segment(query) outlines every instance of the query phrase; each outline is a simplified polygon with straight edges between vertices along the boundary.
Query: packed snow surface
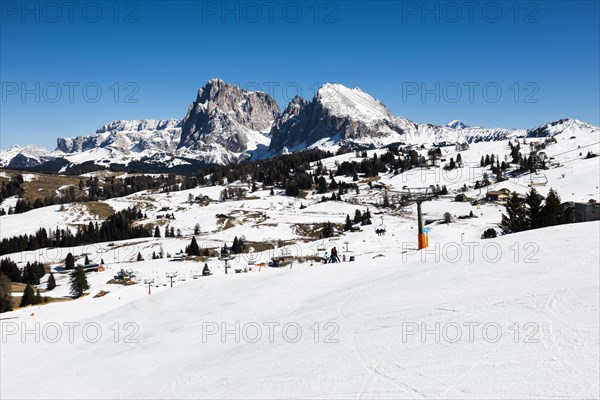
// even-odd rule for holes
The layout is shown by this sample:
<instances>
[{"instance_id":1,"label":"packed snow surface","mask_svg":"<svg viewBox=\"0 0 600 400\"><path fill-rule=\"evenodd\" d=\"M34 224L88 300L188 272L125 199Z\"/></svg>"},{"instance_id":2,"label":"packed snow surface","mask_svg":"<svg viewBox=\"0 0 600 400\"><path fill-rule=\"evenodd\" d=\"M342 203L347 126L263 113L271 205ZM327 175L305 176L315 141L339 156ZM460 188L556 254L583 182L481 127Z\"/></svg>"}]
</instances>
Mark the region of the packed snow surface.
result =
<instances>
[{"instance_id":1,"label":"packed snow surface","mask_svg":"<svg viewBox=\"0 0 600 400\"><path fill-rule=\"evenodd\" d=\"M60 303L8 313L2 321L2 398L291 398L521 398L558 397L586 398L598 396L598 248L599 224L595 222L546 229L507 236L475 246L456 243L446 251L402 252L402 243L409 240L410 230L376 239L379 244L351 241L357 262L257 270L247 274L218 274L161 288L148 297L145 286L118 288L102 298L87 297L74 303ZM39 322L42 339L36 344L34 334L20 336L23 329L34 330ZM65 327L69 323L79 323L71 344ZM56 325L64 328L63 336L54 344ZM147 268L160 268L162 261L147 261ZM449 243L451 231L440 235L441 243Z\"/></svg>"}]
</instances>

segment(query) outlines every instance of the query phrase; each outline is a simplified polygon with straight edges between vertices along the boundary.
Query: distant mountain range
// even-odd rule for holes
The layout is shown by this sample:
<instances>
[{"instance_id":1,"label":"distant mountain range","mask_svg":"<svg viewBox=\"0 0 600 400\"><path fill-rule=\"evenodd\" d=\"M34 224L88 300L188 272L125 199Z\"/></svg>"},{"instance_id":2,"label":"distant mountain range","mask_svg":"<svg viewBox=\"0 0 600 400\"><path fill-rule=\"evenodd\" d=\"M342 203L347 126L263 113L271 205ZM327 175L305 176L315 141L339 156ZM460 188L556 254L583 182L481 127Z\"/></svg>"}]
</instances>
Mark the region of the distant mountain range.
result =
<instances>
[{"instance_id":1,"label":"distant mountain range","mask_svg":"<svg viewBox=\"0 0 600 400\"><path fill-rule=\"evenodd\" d=\"M461 141L469 142L503 140L513 136L541 137L579 132L600 133L599 128L575 119L562 119L527 130L471 127L458 120L452 121L445 126L417 123L402 117L393 116L384 104L358 88L351 89L339 84L324 84L311 101L298 97L294 98L282 112L274 99L268 94L256 91L248 91L214 78L200 89L183 119L113 121L103 126L91 135L57 139L57 148L51 151L32 145L23 147L13 146L6 150L0 150L0 167L50 172L107 167L129 169L151 172L189 173L204 165L233 163L253 159L261 159L316 148L332 150L343 148L351 150L381 148L395 143L414 144L451 144Z\"/></svg>"}]
</instances>

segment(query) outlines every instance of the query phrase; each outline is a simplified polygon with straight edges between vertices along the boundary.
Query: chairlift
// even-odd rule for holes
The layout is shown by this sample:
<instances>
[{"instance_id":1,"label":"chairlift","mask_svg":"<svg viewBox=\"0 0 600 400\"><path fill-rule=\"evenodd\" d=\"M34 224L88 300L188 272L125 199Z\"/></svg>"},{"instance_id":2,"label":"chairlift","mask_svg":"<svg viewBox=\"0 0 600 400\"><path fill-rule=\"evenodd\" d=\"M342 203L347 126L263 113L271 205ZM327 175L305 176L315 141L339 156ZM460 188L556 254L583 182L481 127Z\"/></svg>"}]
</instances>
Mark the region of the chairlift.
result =
<instances>
[{"instance_id":1,"label":"chairlift","mask_svg":"<svg viewBox=\"0 0 600 400\"><path fill-rule=\"evenodd\" d=\"M402 213L410 214L414 212L412 206L402 206L400 210L401 214Z\"/></svg>"},{"instance_id":2,"label":"chairlift","mask_svg":"<svg viewBox=\"0 0 600 400\"><path fill-rule=\"evenodd\" d=\"M547 176L543 173L535 173L530 176L530 185L531 187L538 186L544 186L546 185L548 181Z\"/></svg>"},{"instance_id":3,"label":"chairlift","mask_svg":"<svg viewBox=\"0 0 600 400\"><path fill-rule=\"evenodd\" d=\"M383 216L381 216L381 224L380 224L376 227L375 231L378 236L385 235L386 231L386 227L383 221Z\"/></svg>"}]
</instances>

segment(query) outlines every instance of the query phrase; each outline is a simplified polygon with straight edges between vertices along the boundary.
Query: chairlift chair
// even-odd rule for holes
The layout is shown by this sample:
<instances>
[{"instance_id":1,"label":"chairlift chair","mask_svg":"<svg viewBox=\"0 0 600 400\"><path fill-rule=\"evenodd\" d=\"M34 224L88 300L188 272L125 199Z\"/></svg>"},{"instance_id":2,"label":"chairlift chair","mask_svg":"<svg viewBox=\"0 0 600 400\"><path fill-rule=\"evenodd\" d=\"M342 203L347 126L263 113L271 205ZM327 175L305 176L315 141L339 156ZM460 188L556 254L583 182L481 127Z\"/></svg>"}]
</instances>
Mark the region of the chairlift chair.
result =
<instances>
[{"instance_id":1,"label":"chairlift chair","mask_svg":"<svg viewBox=\"0 0 600 400\"><path fill-rule=\"evenodd\" d=\"M378 235L384 235L386 232L386 227L383 221L383 216L381 216L381 224L380 224L376 227L375 231L377 234Z\"/></svg>"},{"instance_id":2,"label":"chairlift chair","mask_svg":"<svg viewBox=\"0 0 600 400\"><path fill-rule=\"evenodd\" d=\"M544 186L546 185L548 181L547 176L543 173L535 173L530 176L530 185L531 187L540 186Z\"/></svg>"},{"instance_id":3,"label":"chairlift chair","mask_svg":"<svg viewBox=\"0 0 600 400\"><path fill-rule=\"evenodd\" d=\"M409 214L413 213L413 208L410 206L402 206L400 210L401 213L405 213Z\"/></svg>"}]
</instances>

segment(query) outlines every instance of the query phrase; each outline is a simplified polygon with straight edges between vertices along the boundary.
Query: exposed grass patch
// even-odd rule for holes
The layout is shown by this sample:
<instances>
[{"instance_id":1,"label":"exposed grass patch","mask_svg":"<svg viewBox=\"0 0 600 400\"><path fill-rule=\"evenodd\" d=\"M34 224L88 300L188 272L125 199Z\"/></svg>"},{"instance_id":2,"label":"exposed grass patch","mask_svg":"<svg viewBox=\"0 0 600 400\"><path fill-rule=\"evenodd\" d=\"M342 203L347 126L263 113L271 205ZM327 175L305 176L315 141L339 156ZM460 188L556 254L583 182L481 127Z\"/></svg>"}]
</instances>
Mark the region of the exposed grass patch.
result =
<instances>
[{"instance_id":1,"label":"exposed grass patch","mask_svg":"<svg viewBox=\"0 0 600 400\"><path fill-rule=\"evenodd\" d=\"M292 231L297 235L303 238L313 239L320 239L323 228L324 223L299 223L291 225ZM332 227L335 227L340 233L343 232L344 224L338 223L332 223Z\"/></svg>"},{"instance_id":2,"label":"exposed grass patch","mask_svg":"<svg viewBox=\"0 0 600 400\"><path fill-rule=\"evenodd\" d=\"M87 208L87 212L92 215L96 216L100 219L104 220L115 213L115 210L108 204L101 202L94 201L90 202L81 203Z\"/></svg>"},{"instance_id":3,"label":"exposed grass patch","mask_svg":"<svg viewBox=\"0 0 600 400\"><path fill-rule=\"evenodd\" d=\"M13 301L13 310L16 310L22 308L34 307L41 306L53 303L63 302L68 301L72 301L73 299L74 298L66 297L56 298L50 297L46 297L44 302L40 303L41 304L32 305L24 307L19 307L21 300L21 296L13 296L12 303Z\"/></svg>"},{"instance_id":4,"label":"exposed grass patch","mask_svg":"<svg viewBox=\"0 0 600 400\"><path fill-rule=\"evenodd\" d=\"M0 177L0 182L4 182L6 183L13 177L19 174L23 175L30 174L35 176L28 182L23 182L22 186L24 190L24 197L32 202L38 199L42 199L46 197L55 197L58 189L64 186L73 185L75 189L75 195L79 197L80 193L78 186L80 178L76 176L58 175L10 170L2 170L7 177Z\"/></svg>"}]
</instances>

